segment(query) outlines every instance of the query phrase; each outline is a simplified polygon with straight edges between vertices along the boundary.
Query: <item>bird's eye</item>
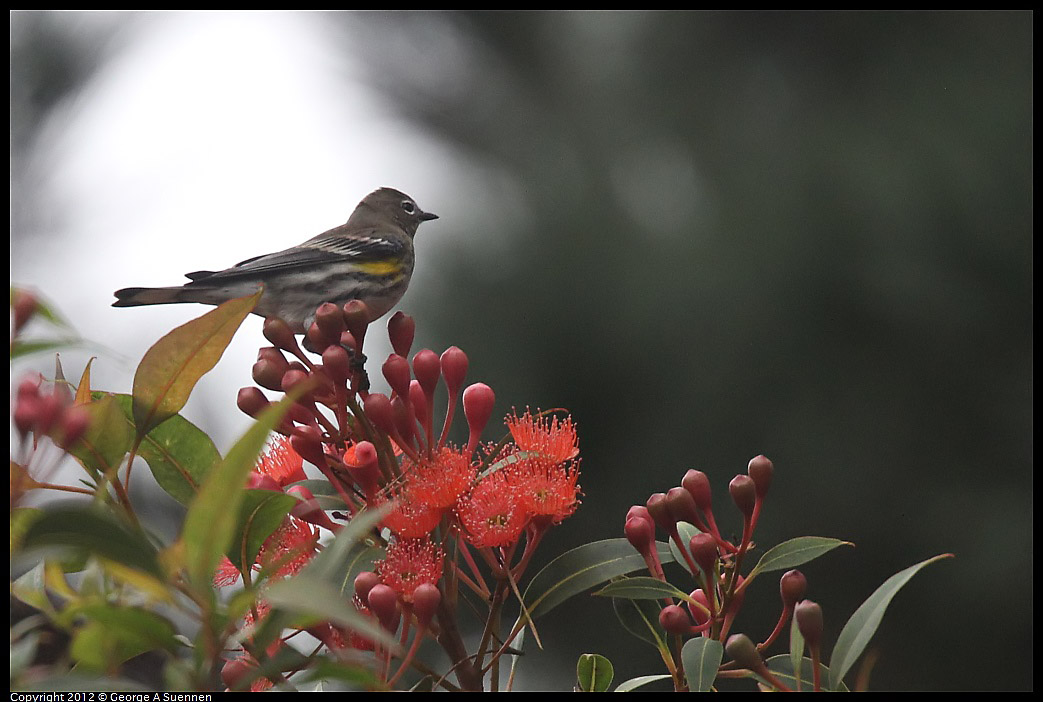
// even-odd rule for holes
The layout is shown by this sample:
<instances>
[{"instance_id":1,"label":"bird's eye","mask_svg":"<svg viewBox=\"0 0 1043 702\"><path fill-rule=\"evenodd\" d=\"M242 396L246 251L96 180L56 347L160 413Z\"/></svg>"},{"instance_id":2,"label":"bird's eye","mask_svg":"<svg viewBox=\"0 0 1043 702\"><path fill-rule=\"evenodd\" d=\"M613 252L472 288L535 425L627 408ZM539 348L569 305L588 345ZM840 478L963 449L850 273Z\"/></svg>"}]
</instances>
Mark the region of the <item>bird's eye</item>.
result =
<instances>
[{"instance_id":1,"label":"bird's eye","mask_svg":"<svg viewBox=\"0 0 1043 702\"><path fill-rule=\"evenodd\" d=\"M402 209L408 214L412 215L416 212L416 207L414 203L408 200L404 200L401 204Z\"/></svg>"}]
</instances>

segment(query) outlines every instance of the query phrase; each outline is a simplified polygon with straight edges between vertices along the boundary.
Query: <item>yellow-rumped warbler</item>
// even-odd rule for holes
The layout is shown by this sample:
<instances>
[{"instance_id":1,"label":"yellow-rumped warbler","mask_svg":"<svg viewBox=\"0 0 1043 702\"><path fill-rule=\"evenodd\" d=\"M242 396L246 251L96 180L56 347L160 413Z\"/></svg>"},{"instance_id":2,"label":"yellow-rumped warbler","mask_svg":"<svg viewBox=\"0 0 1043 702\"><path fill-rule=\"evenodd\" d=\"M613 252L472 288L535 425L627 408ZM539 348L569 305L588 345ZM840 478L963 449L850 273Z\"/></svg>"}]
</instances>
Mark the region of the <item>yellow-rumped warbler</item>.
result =
<instances>
[{"instance_id":1,"label":"yellow-rumped warbler","mask_svg":"<svg viewBox=\"0 0 1043 702\"><path fill-rule=\"evenodd\" d=\"M185 274L192 281L182 286L158 288L126 288L115 292L115 307L192 302L215 305L234 298L250 295L263 283L266 291L253 312L261 316L281 318L295 333L303 333L313 320L317 307L326 301L341 305L356 299L364 301L371 312L371 322L386 313L402 298L408 286L414 266L413 238L420 223L438 218L420 209L412 198L394 189L381 187L362 200L345 223L289 249L248 259L222 271L200 271Z\"/></svg>"}]
</instances>

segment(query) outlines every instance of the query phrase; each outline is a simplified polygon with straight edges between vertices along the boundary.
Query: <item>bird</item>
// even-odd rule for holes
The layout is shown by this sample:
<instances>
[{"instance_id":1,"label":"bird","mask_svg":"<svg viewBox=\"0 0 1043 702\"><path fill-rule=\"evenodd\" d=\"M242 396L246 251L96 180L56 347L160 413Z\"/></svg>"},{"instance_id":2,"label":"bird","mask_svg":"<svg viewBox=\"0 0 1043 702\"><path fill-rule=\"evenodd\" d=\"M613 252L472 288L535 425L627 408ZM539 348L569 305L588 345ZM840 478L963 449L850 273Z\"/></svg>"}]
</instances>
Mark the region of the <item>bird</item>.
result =
<instances>
[{"instance_id":1,"label":"bird","mask_svg":"<svg viewBox=\"0 0 1043 702\"><path fill-rule=\"evenodd\" d=\"M341 305L354 300L366 302L371 322L389 312L400 300L408 287L414 267L414 237L420 224L438 218L435 214L423 211L411 197L396 189L381 187L363 198L346 222L288 249L247 259L229 268L217 271L202 270L185 274L190 282L172 287L130 287L116 291L113 307L184 303L220 304L228 300L254 294L263 283L265 291L252 313L263 317L282 319L294 333L304 334L314 319L316 309L326 301Z\"/></svg>"}]
</instances>

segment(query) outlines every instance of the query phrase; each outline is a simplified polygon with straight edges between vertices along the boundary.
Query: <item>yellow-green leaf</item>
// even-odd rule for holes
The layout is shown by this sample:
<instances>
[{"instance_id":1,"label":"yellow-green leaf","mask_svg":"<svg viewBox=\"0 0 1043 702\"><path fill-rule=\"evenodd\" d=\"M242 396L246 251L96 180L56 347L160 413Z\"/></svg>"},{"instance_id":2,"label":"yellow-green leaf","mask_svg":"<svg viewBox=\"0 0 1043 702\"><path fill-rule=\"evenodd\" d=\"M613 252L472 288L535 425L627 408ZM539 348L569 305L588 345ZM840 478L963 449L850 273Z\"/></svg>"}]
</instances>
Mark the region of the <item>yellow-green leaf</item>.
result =
<instances>
[{"instance_id":1,"label":"yellow-green leaf","mask_svg":"<svg viewBox=\"0 0 1043 702\"><path fill-rule=\"evenodd\" d=\"M163 421L181 410L198 380L216 365L238 328L260 299L262 289L253 295L227 301L211 311L175 329L163 337L147 351L137 369L133 383L134 417L137 434L141 438Z\"/></svg>"}]
</instances>

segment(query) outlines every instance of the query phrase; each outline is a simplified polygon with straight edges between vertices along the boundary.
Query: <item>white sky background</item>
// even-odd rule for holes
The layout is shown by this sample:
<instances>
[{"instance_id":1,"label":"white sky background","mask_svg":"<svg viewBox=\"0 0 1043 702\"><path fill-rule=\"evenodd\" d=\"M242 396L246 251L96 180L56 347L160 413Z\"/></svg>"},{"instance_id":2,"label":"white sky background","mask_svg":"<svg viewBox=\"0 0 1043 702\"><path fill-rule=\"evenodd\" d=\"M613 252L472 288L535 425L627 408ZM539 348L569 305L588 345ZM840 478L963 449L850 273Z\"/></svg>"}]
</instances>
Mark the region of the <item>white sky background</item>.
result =
<instances>
[{"instance_id":1,"label":"white sky background","mask_svg":"<svg viewBox=\"0 0 1043 702\"><path fill-rule=\"evenodd\" d=\"M422 264L426 253L453 236L450 175L457 170L448 151L396 116L390 105L355 78L356 72L342 34L328 30L326 14L299 12L159 12L137 17L135 32L122 51L101 69L82 96L57 116L40 142L50 143L52 166L41 201L61 215L50 219L62 227L12 252L12 281L39 289L83 336L118 352L122 358L97 350L62 353L66 376L75 381L89 355L99 355L92 368L95 388L129 393L135 366L149 346L170 329L211 309L201 304L112 309L113 291L121 287L181 284L187 271L224 268L248 257L288 247L345 221L357 202L376 187L393 186L414 196L422 207L443 216L417 238L419 266L401 308L422 291L433 272ZM236 390L251 383L250 369L263 340L260 318L251 315L216 368L202 380L183 414L209 432L223 453L250 421L235 408ZM379 333L367 338L367 354L379 363L388 350ZM54 361L35 356L31 365L50 375Z\"/></svg>"}]
</instances>

